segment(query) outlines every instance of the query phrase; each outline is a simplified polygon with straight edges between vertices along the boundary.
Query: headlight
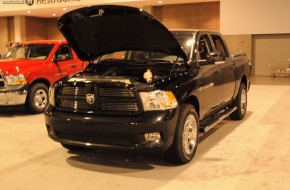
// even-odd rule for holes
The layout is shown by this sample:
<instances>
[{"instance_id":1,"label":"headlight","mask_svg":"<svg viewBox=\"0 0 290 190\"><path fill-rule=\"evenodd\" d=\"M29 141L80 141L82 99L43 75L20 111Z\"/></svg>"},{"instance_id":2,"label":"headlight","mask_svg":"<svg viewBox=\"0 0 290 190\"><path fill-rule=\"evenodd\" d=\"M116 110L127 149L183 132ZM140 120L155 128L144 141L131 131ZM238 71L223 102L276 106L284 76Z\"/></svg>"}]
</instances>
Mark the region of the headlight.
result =
<instances>
[{"instance_id":1,"label":"headlight","mask_svg":"<svg viewBox=\"0 0 290 190\"><path fill-rule=\"evenodd\" d=\"M50 85L49 92L49 104L53 106L55 106L55 88L53 84L51 87Z\"/></svg>"},{"instance_id":2,"label":"headlight","mask_svg":"<svg viewBox=\"0 0 290 190\"><path fill-rule=\"evenodd\" d=\"M157 110L163 110L176 108L178 104L176 99L172 92L168 91L167 91L155 90L157 91L145 92L140 92L140 96L143 104L144 111Z\"/></svg>"},{"instance_id":3,"label":"headlight","mask_svg":"<svg viewBox=\"0 0 290 190\"><path fill-rule=\"evenodd\" d=\"M25 78L22 74L18 75L6 75L5 78L6 83L8 86L11 85L23 85L27 83L26 79Z\"/></svg>"}]
</instances>

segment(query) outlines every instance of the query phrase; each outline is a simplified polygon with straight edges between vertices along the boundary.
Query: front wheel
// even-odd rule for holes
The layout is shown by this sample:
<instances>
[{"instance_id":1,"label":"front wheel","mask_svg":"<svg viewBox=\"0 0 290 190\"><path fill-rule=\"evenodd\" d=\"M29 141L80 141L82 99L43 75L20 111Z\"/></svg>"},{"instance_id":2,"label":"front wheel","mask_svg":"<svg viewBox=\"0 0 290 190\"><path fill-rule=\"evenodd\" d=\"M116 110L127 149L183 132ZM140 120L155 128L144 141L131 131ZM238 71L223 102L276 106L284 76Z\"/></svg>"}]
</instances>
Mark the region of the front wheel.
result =
<instances>
[{"instance_id":1,"label":"front wheel","mask_svg":"<svg viewBox=\"0 0 290 190\"><path fill-rule=\"evenodd\" d=\"M43 113L48 104L48 88L45 84L41 83L35 83L37 84L32 85L29 90L27 96L25 104L26 109L30 112L33 113Z\"/></svg>"},{"instance_id":2,"label":"front wheel","mask_svg":"<svg viewBox=\"0 0 290 190\"><path fill-rule=\"evenodd\" d=\"M237 111L236 109L230 116L231 119L236 120L242 120L244 117L246 113L247 109L247 92L246 87L244 83L241 83L238 94L234 102L233 107L237 107Z\"/></svg>"},{"instance_id":3,"label":"front wheel","mask_svg":"<svg viewBox=\"0 0 290 190\"><path fill-rule=\"evenodd\" d=\"M199 122L197 114L195 109L192 105L186 104L182 107L182 108L178 119L174 138L174 141L166 156L169 160L179 164L185 164L192 160L195 154L197 148L199 136Z\"/></svg>"}]
</instances>

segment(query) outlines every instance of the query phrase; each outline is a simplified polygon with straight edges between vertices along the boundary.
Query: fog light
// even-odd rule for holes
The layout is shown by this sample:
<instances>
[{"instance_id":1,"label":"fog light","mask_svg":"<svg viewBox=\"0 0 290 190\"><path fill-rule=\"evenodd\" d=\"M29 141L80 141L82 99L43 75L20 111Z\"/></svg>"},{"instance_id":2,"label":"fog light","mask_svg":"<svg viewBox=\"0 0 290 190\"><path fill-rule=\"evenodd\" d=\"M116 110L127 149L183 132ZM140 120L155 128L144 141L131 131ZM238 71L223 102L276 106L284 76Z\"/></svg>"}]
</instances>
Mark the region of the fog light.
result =
<instances>
[{"instance_id":1,"label":"fog light","mask_svg":"<svg viewBox=\"0 0 290 190\"><path fill-rule=\"evenodd\" d=\"M159 141L161 138L160 133L156 132L157 133L146 133L145 136L146 141Z\"/></svg>"}]
</instances>

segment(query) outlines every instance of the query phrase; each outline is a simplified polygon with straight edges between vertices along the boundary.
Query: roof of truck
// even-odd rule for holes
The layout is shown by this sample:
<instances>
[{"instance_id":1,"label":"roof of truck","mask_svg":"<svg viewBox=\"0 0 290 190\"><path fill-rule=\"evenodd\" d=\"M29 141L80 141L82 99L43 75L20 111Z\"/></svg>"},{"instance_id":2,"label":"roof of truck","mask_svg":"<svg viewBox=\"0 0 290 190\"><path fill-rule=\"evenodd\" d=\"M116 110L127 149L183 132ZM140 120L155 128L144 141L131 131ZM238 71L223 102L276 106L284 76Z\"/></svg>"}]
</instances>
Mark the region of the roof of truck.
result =
<instances>
[{"instance_id":1,"label":"roof of truck","mask_svg":"<svg viewBox=\"0 0 290 190\"><path fill-rule=\"evenodd\" d=\"M206 29L169 29L169 31L174 32L193 32L191 33L199 32L212 33L216 33L220 34L220 32L216 31L214 31Z\"/></svg>"},{"instance_id":2,"label":"roof of truck","mask_svg":"<svg viewBox=\"0 0 290 190\"><path fill-rule=\"evenodd\" d=\"M65 40L34 40L36 41L30 41L22 42L19 44L65 44L68 42Z\"/></svg>"}]
</instances>

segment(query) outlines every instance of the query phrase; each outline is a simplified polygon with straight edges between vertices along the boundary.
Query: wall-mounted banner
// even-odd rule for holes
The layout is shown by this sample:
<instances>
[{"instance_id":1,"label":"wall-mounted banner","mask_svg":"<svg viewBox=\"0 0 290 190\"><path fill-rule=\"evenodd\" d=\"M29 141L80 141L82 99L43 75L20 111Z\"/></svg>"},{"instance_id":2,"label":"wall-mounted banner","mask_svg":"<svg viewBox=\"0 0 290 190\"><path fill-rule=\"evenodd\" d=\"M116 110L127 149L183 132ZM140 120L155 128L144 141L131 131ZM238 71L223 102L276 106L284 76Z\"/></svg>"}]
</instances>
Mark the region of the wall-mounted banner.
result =
<instances>
[{"instance_id":1,"label":"wall-mounted banner","mask_svg":"<svg viewBox=\"0 0 290 190\"><path fill-rule=\"evenodd\" d=\"M3 4L12 4L10 5L14 4L16 5L23 4L27 4L26 1L27 0L3 0L2 3Z\"/></svg>"},{"instance_id":2,"label":"wall-mounted banner","mask_svg":"<svg viewBox=\"0 0 290 190\"><path fill-rule=\"evenodd\" d=\"M11 5L18 5L25 4L29 6L37 5L54 4L62 3L75 2L79 2L82 0L2 0L2 4Z\"/></svg>"},{"instance_id":3,"label":"wall-mounted banner","mask_svg":"<svg viewBox=\"0 0 290 190\"><path fill-rule=\"evenodd\" d=\"M71 10L76 8L95 5L99 4L123 4L125 3L130 4L128 3L144 2L148 0L0 0L0 17L3 16L19 15L23 15L28 11L32 11L39 9L48 9L46 8L52 9L56 8L65 7Z\"/></svg>"}]
</instances>

